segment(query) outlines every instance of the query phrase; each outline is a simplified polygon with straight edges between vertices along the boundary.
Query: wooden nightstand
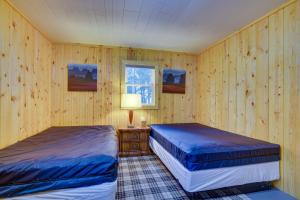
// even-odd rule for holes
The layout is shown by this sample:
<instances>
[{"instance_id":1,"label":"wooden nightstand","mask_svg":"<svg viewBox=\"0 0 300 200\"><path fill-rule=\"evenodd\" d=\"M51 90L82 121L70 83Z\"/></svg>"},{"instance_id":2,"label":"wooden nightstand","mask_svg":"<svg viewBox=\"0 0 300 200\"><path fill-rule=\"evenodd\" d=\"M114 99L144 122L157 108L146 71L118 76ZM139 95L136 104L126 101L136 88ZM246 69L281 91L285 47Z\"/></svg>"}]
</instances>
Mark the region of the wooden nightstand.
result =
<instances>
[{"instance_id":1,"label":"wooden nightstand","mask_svg":"<svg viewBox=\"0 0 300 200\"><path fill-rule=\"evenodd\" d=\"M119 147L119 155L122 156L138 156L147 155L151 154L149 147L149 139L150 129L149 127L145 128L141 128L137 127L138 128L120 128L118 129Z\"/></svg>"}]
</instances>

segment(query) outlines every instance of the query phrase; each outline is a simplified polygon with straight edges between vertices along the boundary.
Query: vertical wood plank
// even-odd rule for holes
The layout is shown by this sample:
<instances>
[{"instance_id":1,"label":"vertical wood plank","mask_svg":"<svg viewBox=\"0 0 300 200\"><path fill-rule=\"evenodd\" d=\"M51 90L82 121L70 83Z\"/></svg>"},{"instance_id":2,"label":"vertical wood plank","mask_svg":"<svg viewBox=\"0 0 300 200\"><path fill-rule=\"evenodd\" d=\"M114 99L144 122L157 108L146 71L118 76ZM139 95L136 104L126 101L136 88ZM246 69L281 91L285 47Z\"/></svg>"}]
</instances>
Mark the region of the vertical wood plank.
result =
<instances>
[{"instance_id":1,"label":"vertical wood plank","mask_svg":"<svg viewBox=\"0 0 300 200\"><path fill-rule=\"evenodd\" d=\"M229 100L229 68L228 57L225 55L228 55L226 44L227 43L223 42L220 50L221 52L220 58L222 61L222 94L220 98L219 98L221 102L222 106L221 105L222 113L221 120L221 124L220 128L228 130L229 124Z\"/></svg>"},{"instance_id":2,"label":"vertical wood plank","mask_svg":"<svg viewBox=\"0 0 300 200\"><path fill-rule=\"evenodd\" d=\"M282 145L283 145L283 74L284 70L283 51L283 10L281 10L269 17L269 94L268 92L269 100L269 141ZM280 162L280 176L283 177L283 162ZM282 188L284 180L280 181L277 186ZM283 158L283 154L284 148L281 148L281 158Z\"/></svg>"},{"instance_id":3,"label":"vertical wood plank","mask_svg":"<svg viewBox=\"0 0 300 200\"><path fill-rule=\"evenodd\" d=\"M8 145L9 136L7 128L7 122L6 120L11 118L10 106L9 105L11 101L11 92L9 87L10 81L10 72L9 70L11 53L9 46L11 36L10 32L11 32L11 16L12 9L2 1L0 3L0 19L1 27L4 27L1 32L2 34L0 38L1 40L1 55L0 59L1 63L0 71L1 75L0 80L1 81L0 88L1 93L0 100L0 112L1 110L0 119L0 148Z\"/></svg>"},{"instance_id":4,"label":"vertical wood plank","mask_svg":"<svg viewBox=\"0 0 300 200\"><path fill-rule=\"evenodd\" d=\"M228 104L229 102L228 109L228 130L234 132L236 131L237 127L237 64L238 44L238 35L236 35L232 37L225 41L226 47L226 53L225 62L228 67L229 73L229 91Z\"/></svg>"},{"instance_id":5,"label":"vertical wood plank","mask_svg":"<svg viewBox=\"0 0 300 200\"><path fill-rule=\"evenodd\" d=\"M255 77L256 83L256 88L255 92L256 98L255 114L256 122L255 126L254 137L260 139L264 140L268 140L269 128L268 122L269 106L269 96L267 95L269 90L269 74L268 76L269 70L269 30L268 32L269 26L269 22L267 17L256 24L256 79Z\"/></svg>"},{"instance_id":6,"label":"vertical wood plank","mask_svg":"<svg viewBox=\"0 0 300 200\"><path fill-rule=\"evenodd\" d=\"M248 40L248 36L247 31L243 30L245 31L240 32L239 35L239 43L238 47L239 47L237 58L238 56L237 63L237 127L236 132L241 134L245 134L246 126L245 114L246 110L246 80L245 82L246 74L246 62L245 62L248 50L247 42Z\"/></svg>"},{"instance_id":7,"label":"vertical wood plank","mask_svg":"<svg viewBox=\"0 0 300 200\"><path fill-rule=\"evenodd\" d=\"M296 138L295 143L298 144L300 143L300 78L299 80L300 74L300 43L298 42L294 45L296 45L295 49L296 51L296 58L297 78L297 93L298 97L297 102L297 107L298 109L296 113L297 113L296 120ZM297 42L298 41L300 41L300 1L298 0L296 3L296 34L295 38ZM295 196L298 198L300 198L300 174L299 170L296 171L295 182L296 189ZM295 169L299 169L300 167L300 146L298 145L296 145L296 164Z\"/></svg>"},{"instance_id":8,"label":"vertical wood plank","mask_svg":"<svg viewBox=\"0 0 300 200\"><path fill-rule=\"evenodd\" d=\"M209 125L210 123L210 111L209 113L210 107L210 74L209 59L210 55L209 57L210 52L209 51L205 51L204 53L203 51L203 71L204 75L202 83L203 85L204 90L203 91L203 107L200 109L202 109L204 121L202 122L206 125Z\"/></svg>"},{"instance_id":9,"label":"vertical wood plank","mask_svg":"<svg viewBox=\"0 0 300 200\"><path fill-rule=\"evenodd\" d=\"M227 115L226 114L226 110L223 109L224 106L223 101L227 99L228 99L226 95L227 94L224 90L223 92L223 74L225 75L223 72L223 65L224 47L224 43L220 43L222 44L217 45L215 49L215 55L214 53L215 61L215 82L216 86L215 93L215 123L216 127L221 128L223 127L224 123L224 121L228 118L223 118L223 114Z\"/></svg>"},{"instance_id":10,"label":"vertical wood plank","mask_svg":"<svg viewBox=\"0 0 300 200\"><path fill-rule=\"evenodd\" d=\"M246 97L245 112L245 118L246 128L245 133L247 136L251 136L254 137L255 135L255 127L256 119L255 115L256 109L256 98L255 94L256 90L256 61L257 57L256 52L256 27L254 25L245 30L246 33L247 31L246 45L247 45L245 49L244 54L246 66L246 87L244 92Z\"/></svg>"},{"instance_id":11,"label":"vertical wood plank","mask_svg":"<svg viewBox=\"0 0 300 200\"><path fill-rule=\"evenodd\" d=\"M211 49L210 51L209 49L209 61L208 59L209 65L209 86L210 84L209 90L210 94L209 101L210 102L209 105L210 123L208 123L212 126L216 126L216 63L215 59L214 59L216 51L215 49Z\"/></svg>"},{"instance_id":12,"label":"vertical wood plank","mask_svg":"<svg viewBox=\"0 0 300 200\"><path fill-rule=\"evenodd\" d=\"M284 190L290 193L295 194L296 190L295 184L296 170L296 142L295 144L296 136L296 114L295 110L297 105L297 80L296 59L297 55L296 48L296 5L292 4L284 9L284 73L284 177L289 177L284 180Z\"/></svg>"}]
</instances>

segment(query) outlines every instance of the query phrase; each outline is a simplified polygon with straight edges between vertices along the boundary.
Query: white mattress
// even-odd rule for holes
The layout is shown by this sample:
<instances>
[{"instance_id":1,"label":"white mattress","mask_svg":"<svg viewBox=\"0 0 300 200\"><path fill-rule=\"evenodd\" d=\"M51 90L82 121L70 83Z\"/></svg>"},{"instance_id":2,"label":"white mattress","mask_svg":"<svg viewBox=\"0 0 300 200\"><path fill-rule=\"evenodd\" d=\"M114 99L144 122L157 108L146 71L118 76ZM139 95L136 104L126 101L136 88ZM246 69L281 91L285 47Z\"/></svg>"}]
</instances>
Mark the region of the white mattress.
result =
<instances>
[{"instance_id":1,"label":"white mattress","mask_svg":"<svg viewBox=\"0 0 300 200\"><path fill-rule=\"evenodd\" d=\"M54 200L52 199L59 200L110 200L114 200L117 189L117 180L113 182L109 182L97 185L90 186L84 187L74 188L55 190L47 191L29 195L25 195L11 198L7 198L7 200L29 200L27 199L34 200Z\"/></svg>"},{"instance_id":2,"label":"white mattress","mask_svg":"<svg viewBox=\"0 0 300 200\"><path fill-rule=\"evenodd\" d=\"M149 142L151 148L157 155L173 175L179 182L184 189L188 192L196 192L216 189L226 187L241 185L258 182L271 181L279 179L279 161L263 163L247 165L221 168L209 169L194 171L190 171L184 167L181 163L168 152L154 139L151 136Z\"/></svg>"}]
</instances>

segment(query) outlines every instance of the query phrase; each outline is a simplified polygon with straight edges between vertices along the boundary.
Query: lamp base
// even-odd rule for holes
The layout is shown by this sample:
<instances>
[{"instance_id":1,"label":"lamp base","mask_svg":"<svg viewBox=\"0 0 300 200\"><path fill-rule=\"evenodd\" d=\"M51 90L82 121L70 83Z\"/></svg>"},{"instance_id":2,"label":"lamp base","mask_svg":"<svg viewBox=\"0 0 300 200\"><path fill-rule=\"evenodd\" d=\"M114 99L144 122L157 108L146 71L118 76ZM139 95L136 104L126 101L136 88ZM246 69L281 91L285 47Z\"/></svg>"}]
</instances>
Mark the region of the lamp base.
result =
<instances>
[{"instance_id":1,"label":"lamp base","mask_svg":"<svg viewBox=\"0 0 300 200\"><path fill-rule=\"evenodd\" d=\"M134 128L134 126L132 122L133 120L133 110L129 110L129 123L127 127L130 128Z\"/></svg>"}]
</instances>

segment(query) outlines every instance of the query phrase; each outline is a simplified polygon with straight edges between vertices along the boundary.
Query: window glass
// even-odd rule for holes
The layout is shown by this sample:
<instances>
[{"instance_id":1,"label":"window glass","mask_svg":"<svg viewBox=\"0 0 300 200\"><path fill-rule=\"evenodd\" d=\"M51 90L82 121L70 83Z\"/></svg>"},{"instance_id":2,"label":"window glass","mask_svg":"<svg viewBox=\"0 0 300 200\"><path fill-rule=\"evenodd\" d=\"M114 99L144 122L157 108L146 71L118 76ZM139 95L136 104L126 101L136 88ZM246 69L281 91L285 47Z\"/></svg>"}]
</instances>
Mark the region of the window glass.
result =
<instances>
[{"instance_id":1,"label":"window glass","mask_svg":"<svg viewBox=\"0 0 300 200\"><path fill-rule=\"evenodd\" d=\"M125 65L125 92L131 94L140 94L141 96L142 105L148 106L155 105L155 68L150 66L129 65Z\"/></svg>"}]
</instances>

